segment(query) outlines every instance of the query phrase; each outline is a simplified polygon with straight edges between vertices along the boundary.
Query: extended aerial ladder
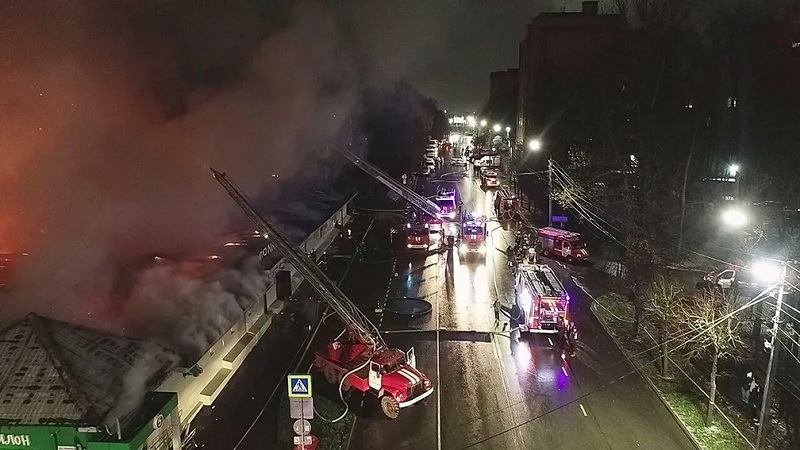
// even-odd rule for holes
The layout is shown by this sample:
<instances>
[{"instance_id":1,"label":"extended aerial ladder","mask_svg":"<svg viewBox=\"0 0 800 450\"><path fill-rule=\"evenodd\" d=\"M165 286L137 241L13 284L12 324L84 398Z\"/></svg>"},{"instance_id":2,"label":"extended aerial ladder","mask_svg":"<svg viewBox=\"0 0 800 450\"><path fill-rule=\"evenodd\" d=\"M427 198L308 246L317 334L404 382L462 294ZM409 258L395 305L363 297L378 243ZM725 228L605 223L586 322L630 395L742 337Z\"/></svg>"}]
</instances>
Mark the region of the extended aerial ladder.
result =
<instances>
[{"instance_id":1,"label":"extended aerial ladder","mask_svg":"<svg viewBox=\"0 0 800 450\"><path fill-rule=\"evenodd\" d=\"M354 165L370 175L396 193L427 214L435 218L441 213L441 209L435 203L399 182L389 175L377 167L360 157L345 149L338 149L339 153L352 162Z\"/></svg>"},{"instance_id":2,"label":"extended aerial ladder","mask_svg":"<svg viewBox=\"0 0 800 450\"><path fill-rule=\"evenodd\" d=\"M310 284L323 298L339 317L348 331L352 333L354 337L364 344L376 351L388 348L376 328L368 319L322 271L308 255L286 238L275 223L257 213L246 195L237 187L227 174L212 169L213 175L259 230L281 253L289 262Z\"/></svg>"},{"instance_id":3,"label":"extended aerial ladder","mask_svg":"<svg viewBox=\"0 0 800 450\"><path fill-rule=\"evenodd\" d=\"M308 255L286 238L275 223L257 213L247 197L226 174L211 169L214 177L246 214L265 238L270 241L323 298L339 317L349 335L343 338L344 332L327 346L326 350L315 352L314 367L321 371L329 382L338 384L340 397L344 403L343 392L354 388L363 392L369 392L379 397L382 411L388 418L396 418L402 408L410 407L432 394L433 388L431 381L414 366L413 349L407 354L401 350L388 348L376 327L321 270ZM345 416L347 410L335 422Z\"/></svg>"}]
</instances>

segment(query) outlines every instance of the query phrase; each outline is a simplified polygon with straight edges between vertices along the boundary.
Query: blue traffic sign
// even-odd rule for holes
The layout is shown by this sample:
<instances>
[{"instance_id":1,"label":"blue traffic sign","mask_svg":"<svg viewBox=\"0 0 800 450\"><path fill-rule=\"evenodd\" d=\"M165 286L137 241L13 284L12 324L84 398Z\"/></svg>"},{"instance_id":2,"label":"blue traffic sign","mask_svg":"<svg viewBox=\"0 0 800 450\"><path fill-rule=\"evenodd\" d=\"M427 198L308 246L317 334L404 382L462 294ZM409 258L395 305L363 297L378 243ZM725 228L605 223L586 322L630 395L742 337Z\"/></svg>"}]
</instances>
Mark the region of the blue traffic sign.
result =
<instances>
[{"instance_id":1,"label":"blue traffic sign","mask_svg":"<svg viewBox=\"0 0 800 450\"><path fill-rule=\"evenodd\" d=\"M288 392L289 398L312 398L312 384L311 375L305 374L293 374L287 376Z\"/></svg>"},{"instance_id":2,"label":"blue traffic sign","mask_svg":"<svg viewBox=\"0 0 800 450\"><path fill-rule=\"evenodd\" d=\"M552 222L557 223L565 223L568 221L568 217L566 216L552 216Z\"/></svg>"}]
</instances>

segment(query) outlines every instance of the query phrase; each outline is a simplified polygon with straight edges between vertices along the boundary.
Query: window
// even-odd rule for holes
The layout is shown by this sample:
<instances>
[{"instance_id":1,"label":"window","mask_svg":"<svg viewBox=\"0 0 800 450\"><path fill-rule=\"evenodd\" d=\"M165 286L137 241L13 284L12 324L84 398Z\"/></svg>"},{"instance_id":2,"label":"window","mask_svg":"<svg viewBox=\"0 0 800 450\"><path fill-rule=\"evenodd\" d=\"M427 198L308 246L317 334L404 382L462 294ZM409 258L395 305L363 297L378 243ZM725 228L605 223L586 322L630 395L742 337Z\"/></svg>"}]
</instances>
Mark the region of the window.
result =
<instances>
[{"instance_id":1,"label":"window","mask_svg":"<svg viewBox=\"0 0 800 450\"><path fill-rule=\"evenodd\" d=\"M738 103L738 101L737 97L733 96L729 96L727 100L727 107L730 108L736 108Z\"/></svg>"},{"instance_id":2,"label":"window","mask_svg":"<svg viewBox=\"0 0 800 450\"><path fill-rule=\"evenodd\" d=\"M792 42L791 47L791 48L796 49L800 48L800 41L796 42Z\"/></svg>"}]
</instances>

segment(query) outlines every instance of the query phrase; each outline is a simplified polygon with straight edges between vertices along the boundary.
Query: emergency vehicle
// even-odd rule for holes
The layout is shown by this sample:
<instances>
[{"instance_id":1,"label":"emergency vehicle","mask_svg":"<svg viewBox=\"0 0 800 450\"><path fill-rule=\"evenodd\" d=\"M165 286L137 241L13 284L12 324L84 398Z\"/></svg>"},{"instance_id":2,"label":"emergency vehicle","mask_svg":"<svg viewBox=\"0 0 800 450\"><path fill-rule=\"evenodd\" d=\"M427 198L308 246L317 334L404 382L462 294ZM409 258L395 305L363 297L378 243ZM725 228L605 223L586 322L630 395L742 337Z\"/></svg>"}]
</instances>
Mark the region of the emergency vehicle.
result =
<instances>
[{"instance_id":1,"label":"emergency vehicle","mask_svg":"<svg viewBox=\"0 0 800 450\"><path fill-rule=\"evenodd\" d=\"M589 254L585 244L579 233L569 231L552 227L542 227L537 232L537 238L538 242L541 247L543 255L548 257L553 256L564 258L571 262L580 262L585 261Z\"/></svg>"},{"instance_id":2,"label":"emergency vehicle","mask_svg":"<svg viewBox=\"0 0 800 450\"><path fill-rule=\"evenodd\" d=\"M441 209L437 216L440 219L454 220L457 216L458 212L458 208L454 193L442 193L442 195L436 195L434 203Z\"/></svg>"},{"instance_id":3,"label":"emergency vehicle","mask_svg":"<svg viewBox=\"0 0 800 450\"><path fill-rule=\"evenodd\" d=\"M406 247L409 249L417 249L428 250L431 246L429 225L426 223L407 223L405 232L406 238Z\"/></svg>"},{"instance_id":4,"label":"emergency vehicle","mask_svg":"<svg viewBox=\"0 0 800 450\"><path fill-rule=\"evenodd\" d=\"M498 187L500 184L498 178L498 174L496 170L491 169L482 170L480 175L481 181L481 185L483 188L492 187Z\"/></svg>"},{"instance_id":5,"label":"emergency vehicle","mask_svg":"<svg viewBox=\"0 0 800 450\"><path fill-rule=\"evenodd\" d=\"M568 319L569 296L561 283L550 268L543 264L520 264L517 270L515 284L515 291L516 303L522 311L524 322L519 324L521 332L544 333L557 333L559 327L563 325Z\"/></svg>"},{"instance_id":6,"label":"emergency vehicle","mask_svg":"<svg viewBox=\"0 0 800 450\"><path fill-rule=\"evenodd\" d=\"M476 255L485 260L487 250L486 241L486 219L483 217L472 214L462 222L461 231L461 242L459 246L459 253L465 258L471 255Z\"/></svg>"},{"instance_id":7,"label":"emergency vehicle","mask_svg":"<svg viewBox=\"0 0 800 450\"><path fill-rule=\"evenodd\" d=\"M518 199L510 192L501 186L500 186L495 197L494 206L497 217L500 220L512 220L517 216L518 206Z\"/></svg>"}]
</instances>

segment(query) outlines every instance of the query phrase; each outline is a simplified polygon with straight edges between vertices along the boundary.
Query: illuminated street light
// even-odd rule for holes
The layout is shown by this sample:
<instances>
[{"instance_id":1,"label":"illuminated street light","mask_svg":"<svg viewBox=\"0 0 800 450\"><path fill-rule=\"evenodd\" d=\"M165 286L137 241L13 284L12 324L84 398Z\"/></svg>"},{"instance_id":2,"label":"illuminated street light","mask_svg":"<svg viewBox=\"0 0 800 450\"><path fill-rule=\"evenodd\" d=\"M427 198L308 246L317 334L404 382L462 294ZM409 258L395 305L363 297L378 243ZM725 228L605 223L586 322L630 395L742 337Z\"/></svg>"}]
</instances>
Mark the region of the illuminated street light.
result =
<instances>
[{"instance_id":1,"label":"illuminated street light","mask_svg":"<svg viewBox=\"0 0 800 450\"><path fill-rule=\"evenodd\" d=\"M506 133L509 133L511 131L511 127L506 127L505 129Z\"/></svg>"},{"instance_id":2,"label":"illuminated street light","mask_svg":"<svg viewBox=\"0 0 800 450\"><path fill-rule=\"evenodd\" d=\"M777 262L766 260L761 260L753 263L750 270L757 279L765 284L770 285L777 282L781 279L782 271L782 265Z\"/></svg>"},{"instance_id":3,"label":"illuminated street light","mask_svg":"<svg viewBox=\"0 0 800 450\"><path fill-rule=\"evenodd\" d=\"M735 177L740 170L741 168L739 164L733 163L729 165L728 170L730 176Z\"/></svg>"},{"instance_id":4,"label":"illuminated street light","mask_svg":"<svg viewBox=\"0 0 800 450\"><path fill-rule=\"evenodd\" d=\"M485 127L487 125L487 121L485 120L481 120L480 122L480 126L483 127Z\"/></svg>"},{"instance_id":5,"label":"illuminated street light","mask_svg":"<svg viewBox=\"0 0 800 450\"><path fill-rule=\"evenodd\" d=\"M542 148L541 143L538 139L534 139L529 142L528 146L531 151L538 151Z\"/></svg>"},{"instance_id":6,"label":"illuminated street light","mask_svg":"<svg viewBox=\"0 0 800 450\"><path fill-rule=\"evenodd\" d=\"M495 124L493 127L494 132L499 133L501 131L502 127L500 124Z\"/></svg>"},{"instance_id":7,"label":"illuminated street light","mask_svg":"<svg viewBox=\"0 0 800 450\"><path fill-rule=\"evenodd\" d=\"M740 209L736 208L732 208L723 212L722 217L723 222L727 225L734 228L739 228L743 226L748 223L748 218L746 214Z\"/></svg>"}]
</instances>

